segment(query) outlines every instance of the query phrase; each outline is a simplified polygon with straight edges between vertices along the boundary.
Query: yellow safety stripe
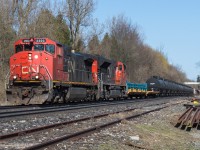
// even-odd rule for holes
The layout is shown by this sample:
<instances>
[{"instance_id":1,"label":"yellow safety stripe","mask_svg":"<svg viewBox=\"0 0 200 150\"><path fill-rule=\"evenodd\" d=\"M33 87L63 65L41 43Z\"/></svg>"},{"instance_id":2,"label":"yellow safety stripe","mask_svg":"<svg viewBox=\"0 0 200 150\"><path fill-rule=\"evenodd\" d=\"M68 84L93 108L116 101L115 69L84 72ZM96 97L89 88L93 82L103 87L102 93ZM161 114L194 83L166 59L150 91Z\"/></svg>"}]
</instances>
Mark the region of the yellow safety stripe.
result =
<instances>
[{"instance_id":1,"label":"yellow safety stripe","mask_svg":"<svg viewBox=\"0 0 200 150\"><path fill-rule=\"evenodd\" d=\"M19 81L13 81L16 82L20 83L25 82L32 82L30 83L37 82L37 83L40 82L42 81L29 80L26 81L22 80L24 81L21 80Z\"/></svg>"},{"instance_id":2,"label":"yellow safety stripe","mask_svg":"<svg viewBox=\"0 0 200 150\"><path fill-rule=\"evenodd\" d=\"M60 83L69 84L73 84L86 85L91 85L93 83L80 82L65 82L57 81L53 81L53 83Z\"/></svg>"},{"instance_id":3,"label":"yellow safety stripe","mask_svg":"<svg viewBox=\"0 0 200 150\"><path fill-rule=\"evenodd\" d=\"M134 94L139 93L146 93L146 95L151 94L159 94L159 92L157 91L153 91L139 90L133 89L129 89L127 93L128 94L132 94L136 93Z\"/></svg>"},{"instance_id":4,"label":"yellow safety stripe","mask_svg":"<svg viewBox=\"0 0 200 150\"><path fill-rule=\"evenodd\" d=\"M80 82L65 82L57 81L53 81L53 83L60 83L69 84L73 84L86 85L92 85L92 83ZM38 80L25 80L27 81L23 80L17 80L13 82L23 83L24 82L28 83L27 82L33 83L36 82L38 82L36 83L41 82L41 80L37 81Z\"/></svg>"}]
</instances>

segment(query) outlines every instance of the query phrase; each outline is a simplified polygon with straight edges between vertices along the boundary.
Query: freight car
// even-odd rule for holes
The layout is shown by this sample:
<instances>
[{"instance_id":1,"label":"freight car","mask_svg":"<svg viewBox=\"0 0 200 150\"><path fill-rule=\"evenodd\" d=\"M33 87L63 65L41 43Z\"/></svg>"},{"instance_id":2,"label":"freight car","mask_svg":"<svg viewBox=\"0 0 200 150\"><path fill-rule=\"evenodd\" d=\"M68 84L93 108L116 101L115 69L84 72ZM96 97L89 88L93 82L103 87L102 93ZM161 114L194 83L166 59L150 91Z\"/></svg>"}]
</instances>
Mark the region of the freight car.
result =
<instances>
[{"instance_id":1,"label":"freight car","mask_svg":"<svg viewBox=\"0 0 200 150\"><path fill-rule=\"evenodd\" d=\"M32 104L54 103L59 102L63 102L85 100L108 99L110 98L115 99L122 97L126 94L126 75L125 66L122 62L109 60L100 56L81 53L76 53L68 47L52 40L47 38L31 38L29 39L20 39L14 43L14 54L10 58L10 72L7 77L6 84L6 94L8 103L16 105L25 104L25 105Z\"/></svg>"},{"instance_id":2,"label":"freight car","mask_svg":"<svg viewBox=\"0 0 200 150\"><path fill-rule=\"evenodd\" d=\"M126 86L127 96L127 97L132 98L134 97L139 98L155 97L159 95L160 92L158 91L156 91L152 89L149 90L148 85L147 83L133 83L127 82Z\"/></svg>"},{"instance_id":3,"label":"freight car","mask_svg":"<svg viewBox=\"0 0 200 150\"><path fill-rule=\"evenodd\" d=\"M148 91L155 91L159 92L159 96L181 96L192 95L193 93L193 88L192 88L189 86L182 84L169 80L156 76L154 76L150 78L145 82L147 83Z\"/></svg>"}]
</instances>

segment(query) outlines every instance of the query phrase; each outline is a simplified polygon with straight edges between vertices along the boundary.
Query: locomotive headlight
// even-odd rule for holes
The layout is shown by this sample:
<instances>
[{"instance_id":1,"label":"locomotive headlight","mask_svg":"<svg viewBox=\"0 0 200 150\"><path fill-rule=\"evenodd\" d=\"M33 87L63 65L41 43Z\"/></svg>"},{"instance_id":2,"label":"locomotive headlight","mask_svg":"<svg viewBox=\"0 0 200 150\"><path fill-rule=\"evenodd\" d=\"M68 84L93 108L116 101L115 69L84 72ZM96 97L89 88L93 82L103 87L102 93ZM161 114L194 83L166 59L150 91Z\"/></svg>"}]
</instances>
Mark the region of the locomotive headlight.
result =
<instances>
[{"instance_id":1,"label":"locomotive headlight","mask_svg":"<svg viewBox=\"0 0 200 150\"><path fill-rule=\"evenodd\" d=\"M28 55L28 59L31 60L32 58L31 59L32 55L30 52Z\"/></svg>"},{"instance_id":2,"label":"locomotive headlight","mask_svg":"<svg viewBox=\"0 0 200 150\"><path fill-rule=\"evenodd\" d=\"M14 77L13 75L13 79L16 80L17 78L16 74Z\"/></svg>"},{"instance_id":3,"label":"locomotive headlight","mask_svg":"<svg viewBox=\"0 0 200 150\"><path fill-rule=\"evenodd\" d=\"M39 78L38 74L36 77L35 75L35 79L39 79Z\"/></svg>"},{"instance_id":4,"label":"locomotive headlight","mask_svg":"<svg viewBox=\"0 0 200 150\"><path fill-rule=\"evenodd\" d=\"M37 59L38 59L38 55L35 55L34 58Z\"/></svg>"}]
</instances>

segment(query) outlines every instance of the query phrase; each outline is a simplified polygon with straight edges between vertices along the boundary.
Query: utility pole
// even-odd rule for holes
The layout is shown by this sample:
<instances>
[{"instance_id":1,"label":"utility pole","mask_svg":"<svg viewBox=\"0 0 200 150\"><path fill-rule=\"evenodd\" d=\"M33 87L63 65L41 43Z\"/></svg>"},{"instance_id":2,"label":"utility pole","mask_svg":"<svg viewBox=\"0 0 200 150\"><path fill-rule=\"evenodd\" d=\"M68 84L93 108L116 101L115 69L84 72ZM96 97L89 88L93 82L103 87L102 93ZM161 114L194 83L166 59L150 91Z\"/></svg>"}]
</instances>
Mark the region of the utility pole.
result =
<instances>
[{"instance_id":1,"label":"utility pole","mask_svg":"<svg viewBox=\"0 0 200 150\"><path fill-rule=\"evenodd\" d=\"M198 75L197 78L197 82L200 82L200 75ZM200 89L200 85L198 85L198 89Z\"/></svg>"}]
</instances>

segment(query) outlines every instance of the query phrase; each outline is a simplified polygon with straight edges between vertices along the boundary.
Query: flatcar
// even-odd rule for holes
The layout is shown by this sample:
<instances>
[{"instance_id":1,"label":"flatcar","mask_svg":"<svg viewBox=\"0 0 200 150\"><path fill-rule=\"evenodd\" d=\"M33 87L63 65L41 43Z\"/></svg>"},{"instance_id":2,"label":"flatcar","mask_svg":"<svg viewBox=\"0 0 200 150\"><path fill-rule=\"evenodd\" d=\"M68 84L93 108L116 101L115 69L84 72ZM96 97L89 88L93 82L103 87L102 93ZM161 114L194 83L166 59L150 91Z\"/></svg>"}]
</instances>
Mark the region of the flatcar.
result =
<instances>
[{"instance_id":1,"label":"flatcar","mask_svg":"<svg viewBox=\"0 0 200 150\"><path fill-rule=\"evenodd\" d=\"M135 97L137 98L141 98L145 96L146 98L147 94L147 84L145 83L135 83L127 82L126 87L127 95L131 98Z\"/></svg>"},{"instance_id":2,"label":"flatcar","mask_svg":"<svg viewBox=\"0 0 200 150\"><path fill-rule=\"evenodd\" d=\"M158 91L151 89L148 88L148 84L146 83L135 83L127 82L126 86L127 92L127 97L131 98L135 97L136 98L143 98L152 97L156 97L161 93L157 90Z\"/></svg>"}]
</instances>

